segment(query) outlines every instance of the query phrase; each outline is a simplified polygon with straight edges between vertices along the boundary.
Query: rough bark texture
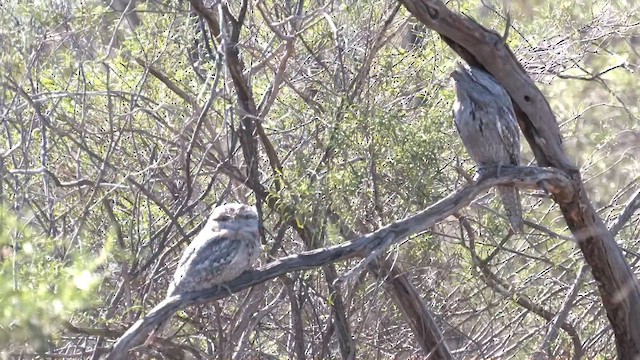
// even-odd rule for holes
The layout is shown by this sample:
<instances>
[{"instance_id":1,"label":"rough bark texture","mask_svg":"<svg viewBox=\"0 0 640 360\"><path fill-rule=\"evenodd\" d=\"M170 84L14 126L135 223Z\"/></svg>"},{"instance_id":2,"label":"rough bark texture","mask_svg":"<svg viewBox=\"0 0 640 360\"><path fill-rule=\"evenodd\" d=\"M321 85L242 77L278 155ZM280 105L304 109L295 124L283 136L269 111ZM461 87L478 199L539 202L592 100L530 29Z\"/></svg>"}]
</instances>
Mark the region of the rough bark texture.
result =
<instances>
[{"instance_id":1,"label":"rough bark texture","mask_svg":"<svg viewBox=\"0 0 640 360\"><path fill-rule=\"evenodd\" d=\"M237 19L223 6L229 34L226 38L211 14L203 4L201 0L190 0L195 10L207 21L214 37L220 39L225 51L225 61L235 88L242 121L242 125L238 132L240 141L247 166L247 185L255 192L258 209L261 213L261 203L265 202L272 210L281 211L284 219L289 217L291 226L299 235L309 250L314 248L315 232L307 226L300 226L302 222L297 220L294 212L280 206L274 196L269 197L258 178L257 138L259 137L273 171L276 178L282 173L282 167L277 155L260 124L256 119L260 118L251 89L243 74L244 67L241 61L238 46L239 34L245 18L247 9L247 2L243 1ZM332 320L339 345L342 358L346 360L355 359L357 350L350 331L347 311L340 288L333 283L338 277L335 267L329 263L323 269L326 281L332 297ZM411 287L415 291L405 292L394 297L406 300L397 302L399 307L403 308L404 304L415 303L421 303L420 294ZM432 334L424 331L415 335L425 351L430 352L434 348L425 348L424 344L431 344L433 341L422 338ZM386 26L389 26L400 6L398 5L387 20ZM398 283L394 278L384 277L383 282ZM419 309L408 309L404 312L413 313ZM298 349L298 355L303 356L302 350ZM450 357L437 357L437 359L446 359ZM393 289L397 286L390 285L389 289ZM406 285L411 286L405 278ZM286 66L286 61L281 64Z\"/></svg>"},{"instance_id":2,"label":"rough bark texture","mask_svg":"<svg viewBox=\"0 0 640 360\"><path fill-rule=\"evenodd\" d=\"M392 260L384 259L378 259L370 264L368 268L372 270L375 276L380 279L385 279L385 288L390 295L394 298L394 302L398 305L414 334L416 340L426 354L429 354L429 359L440 360L449 360L453 358L445 342L441 332L426 304L422 301L422 297L398 264L393 264Z\"/></svg>"},{"instance_id":3,"label":"rough bark texture","mask_svg":"<svg viewBox=\"0 0 640 360\"><path fill-rule=\"evenodd\" d=\"M535 155L538 165L554 167L566 173L571 179L572 191L556 193L554 197L587 262L591 266L593 275L598 284L603 304L615 335L618 357L622 359L633 359L640 356L640 287L632 271L610 233L594 209L583 186L580 173L563 150L561 137L557 121L547 101L502 39L496 32L488 30L469 18L450 11L440 0L399 0L418 19L431 29L439 33L451 48L472 65L481 66L489 72L500 82L510 95L522 130Z\"/></svg>"},{"instance_id":4,"label":"rough bark texture","mask_svg":"<svg viewBox=\"0 0 640 360\"><path fill-rule=\"evenodd\" d=\"M180 309L190 305L210 302L272 279L289 272L318 268L334 262L356 257L365 257L375 251L387 248L410 236L424 231L466 206L481 193L494 186L510 184L520 187L543 188L549 193L560 192L571 192L569 178L563 173L551 168L519 167L500 167L500 177L497 177L497 168L489 169L477 183L467 185L424 210L412 216L392 223L380 229L353 240L336 245L292 255L272 262L257 270L248 271L236 279L218 288L184 294L168 298L159 304L144 317L131 326L116 342L107 359L124 359L131 348L141 343L144 337L160 323Z\"/></svg>"}]
</instances>

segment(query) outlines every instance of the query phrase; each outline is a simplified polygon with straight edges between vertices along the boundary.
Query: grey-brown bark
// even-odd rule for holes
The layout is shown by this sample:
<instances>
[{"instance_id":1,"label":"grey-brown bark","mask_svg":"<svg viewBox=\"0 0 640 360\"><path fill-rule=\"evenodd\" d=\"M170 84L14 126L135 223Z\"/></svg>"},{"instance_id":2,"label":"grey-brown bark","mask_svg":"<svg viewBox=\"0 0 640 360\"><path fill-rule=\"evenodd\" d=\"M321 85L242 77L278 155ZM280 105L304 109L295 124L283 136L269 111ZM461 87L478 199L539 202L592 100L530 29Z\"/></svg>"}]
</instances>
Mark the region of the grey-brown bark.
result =
<instances>
[{"instance_id":1,"label":"grey-brown bark","mask_svg":"<svg viewBox=\"0 0 640 360\"><path fill-rule=\"evenodd\" d=\"M403 313L405 318L412 330L416 339L425 353L428 354L430 359L444 360L453 359L439 328L423 300L421 296L398 264L394 264L388 259L379 259L369 264L368 268L372 270L377 278L384 279L385 287Z\"/></svg>"},{"instance_id":2,"label":"grey-brown bark","mask_svg":"<svg viewBox=\"0 0 640 360\"><path fill-rule=\"evenodd\" d=\"M501 185L535 188L542 187L551 194L571 192L571 180L562 172L552 168L520 167L502 167L498 178L496 168L487 171L486 175L476 183L465 186L424 210L405 219L394 222L378 230L355 239L336 245L292 255L272 262L257 270L246 272L236 279L219 288L185 294L169 298L159 304L144 317L131 326L116 342L107 359L123 359L130 349L139 344L151 329L178 310L187 306L216 300L279 276L288 272L313 269L338 261L356 257L364 257L381 248L387 248L410 236L426 230L467 205L479 194L494 186Z\"/></svg>"},{"instance_id":3,"label":"grey-brown bark","mask_svg":"<svg viewBox=\"0 0 640 360\"><path fill-rule=\"evenodd\" d=\"M515 57L503 39L498 34L483 27L469 18L451 11L439 0L399 0L403 5L426 26L439 33L448 44L466 61L473 65L483 67L499 81L511 96L521 128L535 156L539 166L551 166L563 172L571 178L571 191L555 193L553 197L560 209L582 252L587 263L591 266L593 275L599 286L599 291L616 339L617 352L620 359L632 359L640 356L640 286L609 231L592 206L582 182L580 173L564 151L558 124L547 101Z\"/></svg>"},{"instance_id":4,"label":"grey-brown bark","mask_svg":"<svg viewBox=\"0 0 640 360\"><path fill-rule=\"evenodd\" d=\"M291 219L290 226L296 231L309 250L315 247L313 239L317 238L316 233L307 226L300 226L301 222L296 219L295 213L286 208L282 208L275 197L268 197L258 178L257 138L259 137L275 176L281 176L282 168L281 163L261 125L256 119L260 118L251 88L243 75L244 69L238 50L237 42L247 9L247 2L243 0L237 20L224 5L220 8L225 13L227 32L211 29L212 34L219 37L225 51L225 61L235 88L243 126L238 130L239 138L247 167L247 185L254 190L259 211L261 211L260 203L265 202L272 210L280 212L283 218ZM347 310L342 298L341 289L334 284L338 276L334 266L329 263L323 270L331 296L332 320L343 360L353 359L356 355L356 347L349 329ZM382 280L389 283L389 290L405 290L394 297L400 308L414 304L422 304L420 296L405 278L404 284L396 278L383 277ZM374 54L381 48L383 35L400 8L396 6L391 12L376 41L375 51L369 56L367 65L363 66L353 85L352 98L358 92L364 77L367 73ZM432 336L431 332L421 331L424 326L417 328L412 323L412 328L417 331L416 336L425 352L430 352L438 346L426 346L440 342L441 336L434 339L425 339L425 336ZM426 323L425 316L429 316L428 312L418 314L425 309L414 306L403 309L420 323ZM202 5L201 0L190 0L193 7L203 17L207 19L212 16ZM438 358L447 359L451 355L440 357L441 351L436 351ZM217 26L214 22L208 20L209 26ZM431 323L431 327L438 334L435 324ZM398 289L401 283L405 285L405 289ZM382 267L388 272L394 269Z\"/></svg>"}]
</instances>

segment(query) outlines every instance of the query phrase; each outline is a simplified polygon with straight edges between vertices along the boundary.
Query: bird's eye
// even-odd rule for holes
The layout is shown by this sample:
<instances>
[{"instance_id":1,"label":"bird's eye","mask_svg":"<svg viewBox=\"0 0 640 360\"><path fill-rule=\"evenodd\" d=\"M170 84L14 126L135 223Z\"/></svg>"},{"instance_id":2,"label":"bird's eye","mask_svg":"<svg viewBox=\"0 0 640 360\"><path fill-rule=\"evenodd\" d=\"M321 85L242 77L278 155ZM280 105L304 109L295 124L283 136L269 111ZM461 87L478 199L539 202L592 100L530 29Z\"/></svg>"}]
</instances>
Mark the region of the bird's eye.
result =
<instances>
[{"instance_id":1,"label":"bird's eye","mask_svg":"<svg viewBox=\"0 0 640 360\"><path fill-rule=\"evenodd\" d=\"M251 220L249 219L254 219L257 217L253 214L243 214L239 216L242 219Z\"/></svg>"},{"instance_id":2,"label":"bird's eye","mask_svg":"<svg viewBox=\"0 0 640 360\"><path fill-rule=\"evenodd\" d=\"M230 217L226 215L220 215L214 220L219 221L229 221L230 219Z\"/></svg>"}]
</instances>

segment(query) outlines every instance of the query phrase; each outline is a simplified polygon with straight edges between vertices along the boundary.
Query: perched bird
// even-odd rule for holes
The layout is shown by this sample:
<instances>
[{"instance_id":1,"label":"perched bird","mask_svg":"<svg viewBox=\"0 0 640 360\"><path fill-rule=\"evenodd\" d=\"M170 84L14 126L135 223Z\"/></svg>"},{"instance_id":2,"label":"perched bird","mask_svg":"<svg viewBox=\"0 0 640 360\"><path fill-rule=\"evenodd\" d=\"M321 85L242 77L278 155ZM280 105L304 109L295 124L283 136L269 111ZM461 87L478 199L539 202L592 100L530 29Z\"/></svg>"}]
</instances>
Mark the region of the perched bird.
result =
<instances>
[{"instance_id":1,"label":"perched bird","mask_svg":"<svg viewBox=\"0 0 640 360\"><path fill-rule=\"evenodd\" d=\"M185 292L205 289L232 280L251 267L260 255L260 242L258 216L254 207L235 203L230 203L215 208L209 218L205 226L185 250L177 266L173 279L169 285L167 293L167 297Z\"/></svg>"},{"instance_id":2,"label":"perched bird","mask_svg":"<svg viewBox=\"0 0 640 360\"><path fill-rule=\"evenodd\" d=\"M255 207L236 203L230 203L215 208L203 228L189 245L180 258L173 278L168 287L167 298L187 292L211 288L229 281L241 275L244 271L249 270L260 255L260 243L258 215ZM150 343L166 324L166 322L156 327L145 343Z\"/></svg>"},{"instance_id":3,"label":"perched bird","mask_svg":"<svg viewBox=\"0 0 640 360\"><path fill-rule=\"evenodd\" d=\"M468 67L458 63L458 68L451 73L452 82L457 96L453 109L454 121L463 143L472 160L476 162L480 171L489 166L514 165L519 165L520 142L518 125L510 98L507 92L496 80L492 75L476 67ZM519 193L517 187L501 186L497 189L511 226L514 232L523 233L522 212Z\"/></svg>"}]
</instances>

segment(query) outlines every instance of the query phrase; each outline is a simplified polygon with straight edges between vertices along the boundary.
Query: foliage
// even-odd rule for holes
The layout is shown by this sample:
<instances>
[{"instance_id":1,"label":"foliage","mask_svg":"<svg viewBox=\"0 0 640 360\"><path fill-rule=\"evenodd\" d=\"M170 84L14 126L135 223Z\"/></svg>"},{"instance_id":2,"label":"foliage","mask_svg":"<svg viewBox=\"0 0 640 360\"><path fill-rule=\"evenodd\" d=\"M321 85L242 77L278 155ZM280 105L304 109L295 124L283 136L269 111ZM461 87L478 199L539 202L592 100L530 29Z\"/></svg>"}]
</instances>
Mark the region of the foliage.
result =
<instances>
[{"instance_id":1,"label":"foliage","mask_svg":"<svg viewBox=\"0 0 640 360\"><path fill-rule=\"evenodd\" d=\"M99 301L95 294L101 280L96 272L97 268L106 261L106 253L95 259L77 247L63 258L63 253L67 251L59 241L38 235L16 216L5 210L0 210L0 241L3 251L0 267L0 343L11 346L3 350L11 352L11 347L24 344L39 352L44 351L55 342L56 333L62 322L75 312L84 309L88 306L95 306Z\"/></svg>"},{"instance_id":2,"label":"foliage","mask_svg":"<svg viewBox=\"0 0 640 360\"><path fill-rule=\"evenodd\" d=\"M20 244L16 256L3 260L0 276L0 346L5 354L44 352L69 357L106 350L116 336L160 301L180 253L215 204L227 201L256 203L256 195L244 177L247 168L239 140L243 110L221 46L206 22L187 1L131 1L121 1L37 1L31 6L12 0L0 3L0 201L12 210L0 212L0 244ZM262 205L267 254L262 261L345 241L348 230L361 235L419 211L459 188L474 171L451 123L453 95L447 78L457 59L436 34L426 30L391 0L368 1L306 1L298 16L295 2L250 1L237 47L260 123L282 167L274 170L262 137L259 148L259 181L276 206ZM574 283L579 291L567 322L577 331L587 357L611 358L615 348L592 277L579 278L582 259L556 206L539 190L522 194L528 225L526 237L509 236L502 208L492 192L481 196L462 212L385 254L410 280L438 322L450 348L462 357L527 358L537 351L547 333L549 322L522 305L521 297L558 314ZM507 42L546 95L560 123L566 149L580 167L594 204L607 224L614 223L637 188L640 172L637 71L638 13L633 2L599 0L546 2L509 1L512 24ZM316 269L272 281L255 291L226 299L218 304L193 307L174 317L171 341L206 358L293 358L299 340L308 358L340 358L336 327L337 299L342 298L357 358L408 358L420 354L419 341L385 280L365 270L351 287L332 292L326 269ZM489 1L458 1L446 5L502 33L506 8L493 8ZM616 236L631 263L637 263L638 217L636 213ZM569 333L561 331L553 351L562 355L575 352ZM338 275L356 266L354 261L335 264ZM229 2L229 13L238 16L242 2ZM63 320L92 330L58 326ZM523 164L534 159L525 143ZM313 240L301 238L299 228L313 233ZM295 337L295 321L302 323L303 334ZM136 358L160 357L155 353L135 353ZM219 7L209 9L219 22Z\"/></svg>"}]
</instances>

